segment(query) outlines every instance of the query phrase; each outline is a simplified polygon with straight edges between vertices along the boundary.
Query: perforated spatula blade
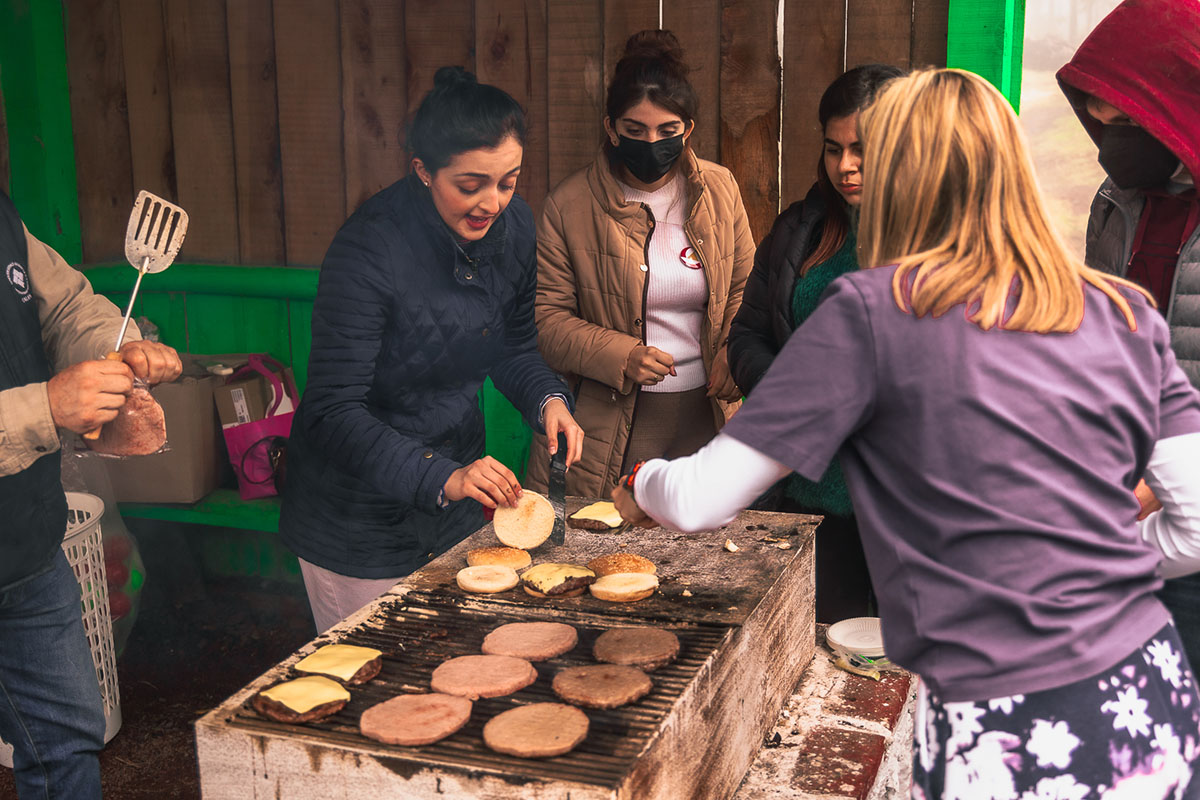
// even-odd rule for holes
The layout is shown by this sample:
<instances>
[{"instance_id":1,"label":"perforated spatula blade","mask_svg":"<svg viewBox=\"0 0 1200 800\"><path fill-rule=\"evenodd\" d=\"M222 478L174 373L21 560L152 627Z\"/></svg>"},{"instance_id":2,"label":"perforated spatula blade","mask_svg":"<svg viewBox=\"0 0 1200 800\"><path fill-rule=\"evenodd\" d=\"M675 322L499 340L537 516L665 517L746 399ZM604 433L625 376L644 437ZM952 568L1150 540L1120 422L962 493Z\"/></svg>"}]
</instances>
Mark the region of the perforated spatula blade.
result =
<instances>
[{"instance_id":1,"label":"perforated spatula blade","mask_svg":"<svg viewBox=\"0 0 1200 800\"><path fill-rule=\"evenodd\" d=\"M119 352L129 323L141 281L145 274L161 272L173 263L185 236L188 226L188 215L183 209L143 189L136 198L127 226L125 241L125 252L127 260L138 272L113 350L106 355L107 360L121 360ZM84 433L86 439L95 440L99 437L100 428Z\"/></svg>"},{"instance_id":2,"label":"perforated spatula blade","mask_svg":"<svg viewBox=\"0 0 1200 800\"><path fill-rule=\"evenodd\" d=\"M125 239L125 252L128 262L139 271L114 349L119 350L123 340L142 278L145 274L161 272L174 262L188 229L188 214L181 208L143 189L137 196L128 222Z\"/></svg>"}]
</instances>

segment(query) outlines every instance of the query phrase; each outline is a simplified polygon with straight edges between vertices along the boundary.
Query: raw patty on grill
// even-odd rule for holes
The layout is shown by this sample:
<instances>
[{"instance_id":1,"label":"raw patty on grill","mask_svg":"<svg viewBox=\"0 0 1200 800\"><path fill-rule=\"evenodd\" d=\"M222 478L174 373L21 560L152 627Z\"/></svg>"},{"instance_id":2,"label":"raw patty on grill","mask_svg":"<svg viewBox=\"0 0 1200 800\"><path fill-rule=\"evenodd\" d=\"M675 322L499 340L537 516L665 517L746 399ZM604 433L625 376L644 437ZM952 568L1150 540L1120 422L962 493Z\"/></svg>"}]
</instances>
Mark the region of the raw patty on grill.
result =
<instances>
[{"instance_id":1,"label":"raw patty on grill","mask_svg":"<svg viewBox=\"0 0 1200 800\"><path fill-rule=\"evenodd\" d=\"M610 664L602 664L566 668L554 676L552 688L556 695L570 703L592 708L609 709L637 701L649 693L652 687L652 681L642 670L629 666Z\"/></svg>"},{"instance_id":2,"label":"raw patty on grill","mask_svg":"<svg viewBox=\"0 0 1200 800\"><path fill-rule=\"evenodd\" d=\"M495 751L524 758L537 758L561 755L571 750L586 738L589 725L588 716L575 707L558 703L537 703L511 709L500 714L488 721L483 730L484 743Z\"/></svg>"},{"instance_id":3,"label":"raw patty on grill","mask_svg":"<svg viewBox=\"0 0 1200 800\"><path fill-rule=\"evenodd\" d=\"M532 684L537 678L537 671L529 661L508 656L494 655L472 655L453 658L436 667L430 680L433 691L464 697L473 700L483 697L498 697L511 694Z\"/></svg>"},{"instance_id":4,"label":"raw patty on grill","mask_svg":"<svg viewBox=\"0 0 1200 800\"><path fill-rule=\"evenodd\" d=\"M415 746L431 744L449 736L461 729L469 720L473 703L467 698L440 693L399 695L369 708L360 717L360 730L364 736L386 743L405 746Z\"/></svg>"},{"instance_id":5,"label":"raw patty on grill","mask_svg":"<svg viewBox=\"0 0 1200 800\"><path fill-rule=\"evenodd\" d=\"M679 652L680 644L675 634L659 628L645 627L628 627L609 630L598 637L593 648L593 655L599 661L622 665L634 666L650 672L672 661Z\"/></svg>"},{"instance_id":6,"label":"raw patty on grill","mask_svg":"<svg viewBox=\"0 0 1200 800\"><path fill-rule=\"evenodd\" d=\"M124 456L147 455L155 453L161 449L166 440L165 416L161 407L146 388L135 386L115 418L102 427L99 438L93 441L85 439L90 449L105 454Z\"/></svg>"},{"instance_id":7,"label":"raw patty on grill","mask_svg":"<svg viewBox=\"0 0 1200 800\"><path fill-rule=\"evenodd\" d=\"M562 623L548 622L529 622L527 623L512 623L500 626L488 634L483 641L481 649L486 654L511 656L532 661L541 661L559 656L575 647L578 640L577 632L573 627Z\"/></svg>"}]
</instances>

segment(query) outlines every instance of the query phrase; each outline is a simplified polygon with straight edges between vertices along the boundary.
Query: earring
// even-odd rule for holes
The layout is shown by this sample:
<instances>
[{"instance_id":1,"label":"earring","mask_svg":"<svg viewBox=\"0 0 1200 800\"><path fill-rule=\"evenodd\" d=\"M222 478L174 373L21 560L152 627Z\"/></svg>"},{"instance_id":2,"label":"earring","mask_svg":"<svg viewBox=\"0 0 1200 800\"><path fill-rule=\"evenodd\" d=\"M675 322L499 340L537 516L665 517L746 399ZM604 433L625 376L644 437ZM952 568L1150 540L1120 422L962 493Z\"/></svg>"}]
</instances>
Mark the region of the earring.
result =
<instances>
[{"instance_id":1,"label":"earring","mask_svg":"<svg viewBox=\"0 0 1200 800\"><path fill-rule=\"evenodd\" d=\"M424 181L424 185L428 188L430 187L430 183L428 181Z\"/></svg>"}]
</instances>

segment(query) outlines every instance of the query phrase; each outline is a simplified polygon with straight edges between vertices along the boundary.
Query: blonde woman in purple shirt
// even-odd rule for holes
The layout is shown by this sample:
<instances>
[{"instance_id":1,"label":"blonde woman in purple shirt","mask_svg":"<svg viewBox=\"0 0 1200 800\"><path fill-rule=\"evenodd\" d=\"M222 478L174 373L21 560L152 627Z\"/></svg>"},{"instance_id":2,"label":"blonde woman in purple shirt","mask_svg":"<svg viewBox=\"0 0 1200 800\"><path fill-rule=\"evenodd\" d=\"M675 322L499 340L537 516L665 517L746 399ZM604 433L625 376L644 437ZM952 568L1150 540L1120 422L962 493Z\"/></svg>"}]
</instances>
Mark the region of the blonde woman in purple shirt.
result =
<instances>
[{"instance_id":1,"label":"blonde woman in purple shirt","mask_svg":"<svg viewBox=\"0 0 1200 800\"><path fill-rule=\"evenodd\" d=\"M1165 324L1142 289L1084 266L1066 253L1049 224L1017 121L1002 96L978 76L955 70L926 70L895 81L860 118L866 172L858 241L861 270L836 279L811 317L793 335L743 409L708 446L686 459L647 461L613 495L625 519L693 531L719 527L789 470L815 480L837 454L851 492L879 605L888 656L922 677L914 751L913 798L1181 798L1200 750L1200 694L1169 615L1153 594L1163 579L1200 570L1200 399L1175 362ZM1133 489L1144 477L1164 506L1141 522Z\"/></svg>"}]
</instances>

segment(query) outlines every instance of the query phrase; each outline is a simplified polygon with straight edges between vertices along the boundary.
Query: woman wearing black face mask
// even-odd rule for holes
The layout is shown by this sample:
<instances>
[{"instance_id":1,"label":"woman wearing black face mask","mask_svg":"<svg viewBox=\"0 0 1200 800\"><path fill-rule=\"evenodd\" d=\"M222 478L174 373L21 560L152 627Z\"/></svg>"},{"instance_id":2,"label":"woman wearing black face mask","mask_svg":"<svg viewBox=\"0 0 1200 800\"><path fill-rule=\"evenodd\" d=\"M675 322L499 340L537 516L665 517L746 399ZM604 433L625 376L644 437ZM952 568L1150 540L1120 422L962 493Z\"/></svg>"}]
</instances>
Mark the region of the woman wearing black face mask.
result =
<instances>
[{"instance_id":1,"label":"woman wearing black face mask","mask_svg":"<svg viewBox=\"0 0 1200 800\"><path fill-rule=\"evenodd\" d=\"M632 35L609 83L602 151L591 165L567 178L547 198L538 232L538 292L536 310L540 349L549 365L565 375L577 399L576 418L589 435L582 459L567 475L567 492L584 496L606 496L626 467L645 458L690 454L708 441L736 407L740 395L729 373L725 345L753 259L755 246L737 184L728 169L695 157L687 143L696 126L697 102L677 38L668 31L648 30ZM526 483L534 488L546 485L548 466L538 440L532 448Z\"/></svg>"}]
</instances>

